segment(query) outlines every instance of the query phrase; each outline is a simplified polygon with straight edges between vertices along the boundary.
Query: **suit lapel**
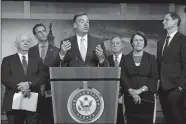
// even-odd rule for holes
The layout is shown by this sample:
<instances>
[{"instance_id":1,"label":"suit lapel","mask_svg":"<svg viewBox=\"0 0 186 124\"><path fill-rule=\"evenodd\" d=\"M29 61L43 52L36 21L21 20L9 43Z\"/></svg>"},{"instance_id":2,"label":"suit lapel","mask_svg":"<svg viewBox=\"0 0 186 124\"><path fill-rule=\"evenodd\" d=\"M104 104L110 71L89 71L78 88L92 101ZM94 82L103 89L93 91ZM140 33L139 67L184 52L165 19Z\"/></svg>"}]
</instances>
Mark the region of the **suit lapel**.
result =
<instances>
[{"instance_id":1,"label":"suit lapel","mask_svg":"<svg viewBox=\"0 0 186 124\"><path fill-rule=\"evenodd\" d=\"M166 36L165 35L163 39L161 43L160 41L160 45L161 57L164 57L162 56L163 54L163 47L165 43Z\"/></svg>"},{"instance_id":2,"label":"suit lapel","mask_svg":"<svg viewBox=\"0 0 186 124\"><path fill-rule=\"evenodd\" d=\"M93 42L91 37L90 36L89 34L87 37L87 52L85 60L85 62L88 61L89 56L92 56L93 49L92 51L91 47L93 46Z\"/></svg>"},{"instance_id":3,"label":"suit lapel","mask_svg":"<svg viewBox=\"0 0 186 124\"><path fill-rule=\"evenodd\" d=\"M179 35L178 31L174 36L170 42L169 46L167 47L170 48L173 46L174 46L175 42L176 44L177 38L179 38L180 33Z\"/></svg>"},{"instance_id":4,"label":"suit lapel","mask_svg":"<svg viewBox=\"0 0 186 124\"><path fill-rule=\"evenodd\" d=\"M124 56L123 53L120 61L119 67L122 67L122 64L124 60Z\"/></svg>"},{"instance_id":5,"label":"suit lapel","mask_svg":"<svg viewBox=\"0 0 186 124\"><path fill-rule=\"evenodd\" d=\"M144 67L147 57L147 55L145 51L144 51L142 56L139 68L139 71L143 70L145 67Z\"/></svg>"},{"instance_id":6,"label":"suit lapel","mask_svg":"<svg viewBox=\"0 0 186 124\"><path fill-rule=\"evenodd\" d=\"M53 46L50 44L48 46L47 52L45 57L44 62L45 63L51 60L52 58L53 60L52 56L53 57L52 53L53 55L52 50Z\"/></svg>"},{"instance_id":7,"label":"suit lapel","mask_svg":"<svg viewBox=\"0 0 186 124\"><path fill-rule=\"evenodd\" d=\"M108 60L109 58L109 63L111 67L114 67L115 66L113 58L113 55L109 56Z\"/></svg>"},{"instance_id":8,"label":"suit lapel","mask_svg":"<svg viewBox=\"0 0 186 124\"><path fill-rule=\"evenodd\" d=\"M20 72L22 74L20 75L25 75L24 72L21 61L18 54L15 54L15 59L14 64L15 64L17 69L16 69L18 73ZM19 71L19 70L20 70L21 71Z\"/></svg>"},{"instance_id":9,"label":"suit lapel","mask_svg":"<svg viewBox=\"0 0 186 124\"><path fill-rule=\"evenodd\" d=\"M77 55L78 59L84 62L81 56L81 55L78 44L77 38L76 34L73 38L72 43L71 41L72 45L72 48L70 49L74 50L75 54Z\"/></svg>"},{"instance_id":10,"label":"suit lapel","mask_svg":"<svg viewBox=\"0 0 186 124\"><path fill-rule=\"evenodd\" d=\"M33 60L29 55L28 57L28 64L27 71L27 75L29 75L29 73L32 67L33 61Z\"/></svg>"},{"instance_id":11,"label":"suit lapel","mask_svg":"<svg viewBox=\"0 0 186 124\"><path fill-rule=\"evenodd\" d=\"M179 33L178 31L171 40L167 48L165 49L164 50L164 55L170 52L171 51L175 51L173 49L175 45L176 45L180 34Z\"/></svg>"},{"instance_id":12,"label":"suit lapel","mask_svg":"<svg viewBox=\"0 0 186 124\"><path fill-rule=\"evenodd\" d=\"M39 44L37 44L34 49L35 54L33 55L36 55L37 58L40 59L39 46Z\"/></svg>"}]
</instances>

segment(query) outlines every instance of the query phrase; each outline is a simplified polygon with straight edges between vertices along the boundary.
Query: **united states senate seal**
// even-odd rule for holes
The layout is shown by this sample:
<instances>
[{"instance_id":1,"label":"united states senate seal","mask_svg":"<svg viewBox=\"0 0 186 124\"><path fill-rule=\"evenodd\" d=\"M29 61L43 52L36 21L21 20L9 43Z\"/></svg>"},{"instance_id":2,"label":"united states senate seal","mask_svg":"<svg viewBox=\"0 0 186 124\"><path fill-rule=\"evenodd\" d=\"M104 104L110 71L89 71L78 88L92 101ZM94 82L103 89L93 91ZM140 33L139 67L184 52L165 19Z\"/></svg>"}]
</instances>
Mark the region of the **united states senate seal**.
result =
<instances>
[{"instance_id":1,"label":"united states senate seal","mask_svg":"<svg viewBox=\"0 0 186 124\"><path fill-rule=\"evenodd\" d=\"M70 115L76 122L81 123L92 123L96 121L101 116L104 109L104 102L102 97L98 91L96 89L92 88L87 88L83 89L79 88L74 91L73 91L68 100L67 104L67 108Z\"/></svg>"}]
</instances>

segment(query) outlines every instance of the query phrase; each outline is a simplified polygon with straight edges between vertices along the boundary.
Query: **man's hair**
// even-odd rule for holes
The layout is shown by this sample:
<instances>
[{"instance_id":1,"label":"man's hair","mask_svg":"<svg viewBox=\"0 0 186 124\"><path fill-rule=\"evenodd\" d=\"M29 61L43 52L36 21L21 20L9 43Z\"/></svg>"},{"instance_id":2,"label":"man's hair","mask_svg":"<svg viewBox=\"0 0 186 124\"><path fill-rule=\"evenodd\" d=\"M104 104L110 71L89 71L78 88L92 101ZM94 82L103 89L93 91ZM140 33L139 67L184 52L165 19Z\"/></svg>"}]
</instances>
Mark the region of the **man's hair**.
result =
<instances>
[{"instance_id":1,"label":"man's hair","mask_svg":"<svg viewBox=\"0 0 186 124\"><path fill-rule=\"evenodd\" d=\"M87 16L86 12L78 12L80 13L76 13L73 18L73 23L75 23L77 18L81 16L86 15Z\"/></svg>"},{"instance_id":2,"label":"man's hair","mask_svg":"<svg viewBox=\"0 0 186 124\"><path fill-rule=\"evenodd\" d=\"M110 42L112 42L112 40L116 38L120 39L123 44L122 39L122 38L118 36L114 36L110 38Z\"/></svg>"},{"instance_id":3,"label":"man's hair","mask_svg":"<svg viewBox=\"0 0 186 124\"><path fill-rule=\"evenodd\" d=\"M41 24L36 24L33 28L33 34L35 35L36 34L35 29L38 27L44 27L46 31L46 28L43 24L39 23Z\"/></svg>"},{"instance_id":4,"label":"man's hair","mask_svg":"<svg viewBox=\"0 0 186 124\"><path fill-rule=\"evenodd\" d=\"M32 41L31 37L25 32L23 33L22 33L18 35L17 36L15 42L16 47L18 46L16 45L20 42L20 38L23 36L27 36L29 41Z\"/></svg>"},{"instance_id":5,"label":"man's hair","mask_svg":"<svg viewBox=\"0 0 186 124\"><path fill-rule=\"evenodd\" d=\"M178 27L179 27L181 23L181 19L179 15L177 13L173 12L172 12L167 13L171 15L169 16L171 16L173 20L178 19L178 24L177 22Z\"/></svg>"},{"instance_id":6,"label":"man's hair","mask_svg":"<svg viewBox=\"0 0 186 124\"><path fill-rule=\"evenodd\" d=\"M137 35L141 36L144 40L144 47L148 46L147 45L147 39L145 33L141 32L142 31L138 31L132 35L130 42L131 46L134 48L132 44L133 42L134 36Z\"/></svg>"}]
</instances>

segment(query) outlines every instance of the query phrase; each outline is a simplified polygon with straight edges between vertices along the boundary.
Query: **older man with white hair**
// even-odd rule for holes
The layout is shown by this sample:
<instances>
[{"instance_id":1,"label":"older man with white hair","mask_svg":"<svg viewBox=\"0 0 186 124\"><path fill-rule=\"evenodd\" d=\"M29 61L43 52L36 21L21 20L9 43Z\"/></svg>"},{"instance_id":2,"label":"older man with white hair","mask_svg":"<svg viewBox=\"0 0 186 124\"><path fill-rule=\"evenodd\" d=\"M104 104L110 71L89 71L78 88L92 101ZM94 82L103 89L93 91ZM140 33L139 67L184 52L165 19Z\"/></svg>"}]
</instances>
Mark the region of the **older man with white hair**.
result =
<instances>
[{"instance_id":1,"label":"older man with white hair","mask_svg":"<svg viewBox=\"0 0 186 124\"><path fill-rule=\"evenodd\" d=\"M28 55L29 47L30 49L31 38L25 33L24 33L17 36L15 44L16 44L17 49L17 53L6 57L4 58L3 59L1 67L1 80L2 84L6 87L5 93L4 95L3 106L2 110L7 112L6 113L8 121L9 124L38 124L38 121L39 115L37 112L33 112L24 110L16 110L12 109L12 105L14 93L22 92L25 98L29 98L30 96L30 92L39 92L40 90L40 85L42 85L45 79L46 75L44 71L44 67L42 63L36 59L33 58Z\"/></svg>"}]
</instances>

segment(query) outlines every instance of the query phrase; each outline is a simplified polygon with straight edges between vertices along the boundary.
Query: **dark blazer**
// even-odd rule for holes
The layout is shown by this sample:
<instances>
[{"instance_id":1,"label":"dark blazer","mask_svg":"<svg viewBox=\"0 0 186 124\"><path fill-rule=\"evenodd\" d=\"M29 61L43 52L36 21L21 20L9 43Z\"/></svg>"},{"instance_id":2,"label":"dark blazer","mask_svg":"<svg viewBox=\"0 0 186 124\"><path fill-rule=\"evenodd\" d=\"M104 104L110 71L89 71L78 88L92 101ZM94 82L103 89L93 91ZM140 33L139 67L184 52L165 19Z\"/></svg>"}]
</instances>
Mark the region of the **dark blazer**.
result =
<instances>
[{"instance_id":1,"label":"dark blazer","mask_svg":"<svg viewBox=\"0 0 186 124\"><path fill-rule=\"evenodd\" d=\"M50 44L49 44L48 48L44 62L44 66L45 65L48 67L58 67L60 64L59 52L59 48L57 48L57 47ZM39 59L37 60L41 59L40 56L38 45L38 44L34 46L29 49L29 54L33 57Z\"/></svg>"},{"instance_id":2,"label":"dark blazer","mask_svg":"<svg viewBox=\"0 0 186 124\"><path fill-rule=\"evenodd\" d=\"M113 58L113 55L109 55L111 56L108 56L108 61L110 66L113 67L115 66ZM123 63L124 59L124 56L123 53L120 61L119 67L121 67L121 72L123 72L124 66L124 61ZM124 88L123 83L120 83L120 87L123 89L119 90L121 91L119 92L123 94Z\"/></svg>"},{"instance_id":3,"label":"dark blazer","mask_svg":"<svg viewBox=\"0 0 186 124\"><path fill-rule=\"evenodd\" d=\"M49 78L50 80L49 75L49 67L58 67L60 64L60 60L61 62L59 55L59 48L56 47L50 44L49 44L45 59L43 63L44 63L46 70L45 68L47 75L48 73L48 79L46 83L47 84L46 86L46 90L48 89L52 89L50 87L50 83ZM42 61L41 57L40 59L39 47L38 49L38 44L34 46L29 49L29 53L31 57L32 55L32 57Z\"/></svg>"},{"instance_id":4,"label":"dark blazer","mask_svg":"<svg viewBox=\"0 0 186 124\"><path fill-rule=\"evenodd\" d=\"M108 56L108 61L110 66L113 67L115 66L113 58L113 55L109 55L111 56ZM124 56L123 53L120 61L119 67L121 67L121 73L124 68L124 63L123 65L124 57Z\"/></svg>"},{"instance_id":5,"label":"dark blazer","mask_svg":"<svg viewBox=\"0 0 186 124\"><path fill-rule=\"evenodd\" d=\"M165 49L164 54L164 56L162 56L162 50L165 40L165 38L157 43L157 60L158 64L159 76L161 82L160 83L163 89L167 90L175 88L179 86L183 88L186 83L186 36L182 35L178 31L172 39L167 49Z\"/></svg>"},{"instance_id":6,"label":"dark blazer","mask_svg":"<svg viewBox=\"0 0 186 124\"><path fill-rule=\"evenodd\" d=\"M76 35L71 37L70 37L64 40L69 40L71 43L71 49L67 51L66 55L65 55L64 59L61 63L61 66L73 67L86 66L92 67L100 65L98 66L109 66L107 59L105 58L103 64L99 64L99 62L98 58L95 53L95 49L98 44L100 44L104 51L105 56L106 57L105 47L104 46L103 41L102 43L99 39L92 36L88 35L88 42L87 53L85 61L84 62L81 56L81 54L78 47L77 39ZM61 45L62 43L64 41L61 41Z\"/></svg>"},{"instance_id":7,"label":"dark blazer","mask_svg":"<svg viewBox=\"0 0 186 124\"><path fill-rule=\"evenodd\" d=\"M156 60L154 55L152 55L146 52L144 52L142 57L140 66L136 66L133 57L133 52L132 52L128 54L124 57L124 70L122 76L121 75L125 88L127 92L129 88L138 89L145 85L146 86L148 87L149 91L153 92L151 93L155 93L157 92L157 88L158 72Z\"/></svg>"},{"instance_id":8,"label":"dark blazer","mask_svg":"<svg viewBox=\"0 0 186 124\"><path fill-rule=\"evenodd\" d=\"M38 92L39 94L40 89L40 85L42 85L43 84L46 77L46 73L44 71L44 66L41 61L37 61L39 60L32 58L29 54L28 57L28 62L27 75L25 75L23 70L21 62L19 57L18 54L13 54L13 55L6 57L3 59L1 69L1 80L2 84L6 87L4 96L3 105L3 109L4 111L8 111L12 110L12 104L14 92L15 93L20 91L17 88L17 84L24 81L29 81L32 83L31 90L33 92Z\"/></svg>"}]
</instances>

